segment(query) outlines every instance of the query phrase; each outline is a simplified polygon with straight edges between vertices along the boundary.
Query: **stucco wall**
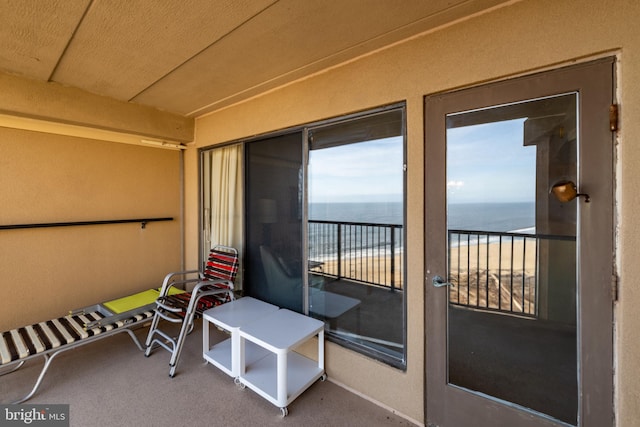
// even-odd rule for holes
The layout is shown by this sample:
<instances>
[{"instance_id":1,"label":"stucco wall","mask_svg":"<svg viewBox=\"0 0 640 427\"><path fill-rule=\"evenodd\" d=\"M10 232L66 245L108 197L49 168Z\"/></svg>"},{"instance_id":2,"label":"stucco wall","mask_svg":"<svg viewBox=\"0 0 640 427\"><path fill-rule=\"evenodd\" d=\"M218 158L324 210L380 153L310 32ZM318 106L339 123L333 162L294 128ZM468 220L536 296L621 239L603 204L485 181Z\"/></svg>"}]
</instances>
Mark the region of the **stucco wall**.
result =
<instances>
[{"instance_id":1,"label":"stucco wall","mask_svg":"<svg viewBox=\"0 0 640 427\"><path fill-rule=\"evenodd\" d=\"M144 230L139 223L11 230L0 230L0 331L65 315L70 310L124 296L160 285L165 272L179 270L181 265L180 152L13 129L0 128L0 225L5 225L160 217L174 217L174 221L149 223Z\"/></svg>"},{"instance_id":2,"label":"stucco wall","mask_svg":"<svg viewBox=\"0 0 640 427\"><path fill-rule=\"evenodd\" d=\"M70 310L114 299L161 284L165 273L180 269L182 263L181 172L181 156L179 152L99 140L103 130L111 131L110 135L123 136L135 141L145 137L186 143L193 139L193 119L103 97L54 83L40 82L0 72L0 113L4 117L34 119L35 127L21 128L10 119L0 122L0 225L111 220L156 217L173 217L174 221L150 223L144 230L139 224L104 225L14 230L0 230L0 331L64 315ZM83 126L83 137L73 137L56 134L58 124Z\"/></svg>"},{"instance_id":3,"label":"stucco wall","mask_svg":"<svg viewBox=\"0 0 640 427\"><path fill-rule=\"evenodd\" d=\"M640 32L636 29L640 18L640 1L565 0L522 0L431 32L253 99L200 118L196 122L196 145L200 147L271 131L403 100L407 101L408 161L407 283L408 305L408 368L406 372L398 371L332 344L327 347L327 369L330 377L416 420L424 421L424 328L423 149L423 96L430 94L511 77L609 55L618 55L619 80L617 84L621 109L617 173L617 201L619 213L619 245L616 253L621 275L620 298L616 308L616 413L618 426L633 426L640 417L640 357L640 316L634 315L640 302L640 291L635 283L640 274L639 250L640 221L635 213L640 200L636 195L640 185L640 151L634 146L633 135L640 135L640 94L637 77L640 73ZM187 152L186 213L187 256L190 264L195 265L197 257L197 173L196 147Z\"/></svg>"}]
</instances>

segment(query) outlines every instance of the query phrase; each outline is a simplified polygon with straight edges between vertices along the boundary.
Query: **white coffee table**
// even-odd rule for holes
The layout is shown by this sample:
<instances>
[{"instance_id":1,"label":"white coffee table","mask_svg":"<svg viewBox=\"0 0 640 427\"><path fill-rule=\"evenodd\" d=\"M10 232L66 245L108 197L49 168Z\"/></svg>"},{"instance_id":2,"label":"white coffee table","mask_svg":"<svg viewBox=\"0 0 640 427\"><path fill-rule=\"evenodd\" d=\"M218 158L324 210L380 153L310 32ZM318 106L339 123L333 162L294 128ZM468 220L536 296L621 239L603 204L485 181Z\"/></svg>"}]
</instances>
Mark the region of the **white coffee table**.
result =
<instances>
[{"instance_id":1,"label":"white coffee table","mask_svg":"<svg viewBox=\"0 0 640 427\"><path fill-rule=\"evenodd\" d=\"M324 322L286 309L281 309L268 314L256 321L245 324L239 328L240 344L240 368L239 383L250 388L270 402L280 408L284 417L288 412L287 406L298 396L318 379L325 378L324 363ZM317 362L293 351L294 348L317 335L318 351ZM256 360L250 357L250 349L255 345L267 350L270 354Z\"/></svg>"},{"instance_id":2,"label":"white coffee table","mask_svg":"<svg viewBox=\"0 0 640 427\"><path fill-rule=\"evenodd\" d=\"M211 308L203 313L203 358L234 378L238 377L240 373L240 341L239 330L241 326L257 320L278 310L277 306L249 297L245 297ZM230 338L211 346L209 342L209 322L230 333ZM269 354L269 352L256 345L249 345L245 350L247 362L253 362Z\"/></svg>"}]
</instances>

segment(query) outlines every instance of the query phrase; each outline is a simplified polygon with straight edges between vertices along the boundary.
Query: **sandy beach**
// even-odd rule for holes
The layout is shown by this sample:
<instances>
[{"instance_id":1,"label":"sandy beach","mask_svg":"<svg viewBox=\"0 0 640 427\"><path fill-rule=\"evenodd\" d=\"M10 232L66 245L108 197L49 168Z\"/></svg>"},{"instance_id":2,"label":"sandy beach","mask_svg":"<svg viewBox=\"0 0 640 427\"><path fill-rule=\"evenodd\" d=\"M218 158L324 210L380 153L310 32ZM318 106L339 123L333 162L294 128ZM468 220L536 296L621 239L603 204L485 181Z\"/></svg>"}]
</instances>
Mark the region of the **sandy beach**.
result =
<instances>
[{"instance_id":1,"label":"sandy beach","mask_svg":"<svg viewBox=\"0 0 640 427\"><path fill-rule=\"evenodd\" d=\"M535 239L517 240L506 239L502 242L472 244L468 246L464 245L451 248L449 261L450 269L449 281L455 285L450 288L450 302L482 308L487 308L511 311L527 314L535 314L536 248Z\"/></svg>"},{"instance_id":2,"label":"sandy beach","mask_svg":"<svg viewBox=\"0 0 640 427\"><path fill-rule=\"evenodd\" d=\"M361 281L379 284L389 287L391 286L391 257L361 257L355 256L343 258L341 269L341 276ZM403 266L403 261L402 256L396 254L394 266L394 285L396 289L402 289L404 281ZM338 275L338 261L334 259L324 261L320 271L326 274L333 275Z\"/></svg>"},{"instance_id":3,"label":"sandy beach","mask_svg":"<svg viewBox=\"0 0 640 427\"><path fill-rule=\"evenodd\" d=\"M454 266L459 265L470 270L484 269L508 271L520 272L524 271L528 274L534 274L536 266L536 252L535 239L526 239L526 245L524 240L514 240L512 245L511 239L505 239L501 244L498 242L488 243L480 242L479 244L463 245L450 248L450 263L452 273L455 272Z\"/></svg>"},{"instance_id":4,"label":"sandy beach","mask_svg":"<svg viewBox=\"0 0 640 427\"><path fill-rule=\"evenodd\" d=\"M476 307L509 310L529 314L535 313L535 299L536 248L534 239L518 240L504 239L502 243L497 242L489 243L485 242L466 244L450 248L449 264L451 274L449 280L453 285L450 289L450 302ZM365 257L353 256L342 260L341 276L357 280L391 286L391 257ZM398 254L395 259L394 286L398 289L403 289L404 275L402 269L403 258ZM338 275L338 260L330 259L324 261L317 271L332 275Z\"/></svg>"}]
</instances>

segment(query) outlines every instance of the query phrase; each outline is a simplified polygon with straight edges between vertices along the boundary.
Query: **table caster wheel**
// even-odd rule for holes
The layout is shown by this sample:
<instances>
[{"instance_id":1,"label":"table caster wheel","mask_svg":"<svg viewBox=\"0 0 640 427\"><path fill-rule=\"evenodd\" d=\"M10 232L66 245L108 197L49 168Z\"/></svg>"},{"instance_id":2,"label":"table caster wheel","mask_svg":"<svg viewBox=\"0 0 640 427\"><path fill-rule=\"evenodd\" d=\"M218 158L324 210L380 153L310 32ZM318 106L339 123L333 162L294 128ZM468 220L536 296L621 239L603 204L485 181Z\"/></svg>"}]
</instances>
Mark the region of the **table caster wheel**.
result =
<instances>
[{"instance_id":1,"label":"table caster wheel","mask_svg":"<svg viewBox=\"0 0 640 427\"><path fill-rule=\"evenodd\" d=\"M282 416L283 418L287 416L288 414L288 408L286 407L282 407L281 409L280 407L282 414Z\"/></svg>"}]
</instances>

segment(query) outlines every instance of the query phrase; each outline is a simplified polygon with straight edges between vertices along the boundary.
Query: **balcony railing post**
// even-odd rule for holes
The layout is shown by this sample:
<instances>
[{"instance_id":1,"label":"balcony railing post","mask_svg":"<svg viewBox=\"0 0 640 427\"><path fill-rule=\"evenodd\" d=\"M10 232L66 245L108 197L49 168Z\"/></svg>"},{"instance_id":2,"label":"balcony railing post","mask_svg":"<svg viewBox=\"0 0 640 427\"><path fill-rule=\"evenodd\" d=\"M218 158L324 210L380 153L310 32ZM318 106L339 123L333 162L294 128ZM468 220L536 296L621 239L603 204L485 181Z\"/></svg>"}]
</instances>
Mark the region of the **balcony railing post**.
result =
<instances>
[{"instance_id":1,"label":"balcony railing post","mask_svg":"<svg viewBox=\"0 0 640 427\"><path fill-rule=\"evenodd\" d=\"M391 277L390 278L391 292L395 291L395 227L391 225L390 230L390 249L391 255L390 264L390 273Z\"/></svg>"},{"instance_id":2,"label":"balcony railing post","mask_svg":"<svg viewBox=\"0 0 640 427\"><path fill-rule=\"evenodd\" d=\"M338 223L337 228L337 277L339 280L342 276L342 225Z\"/></svg>"}]
</instances>

